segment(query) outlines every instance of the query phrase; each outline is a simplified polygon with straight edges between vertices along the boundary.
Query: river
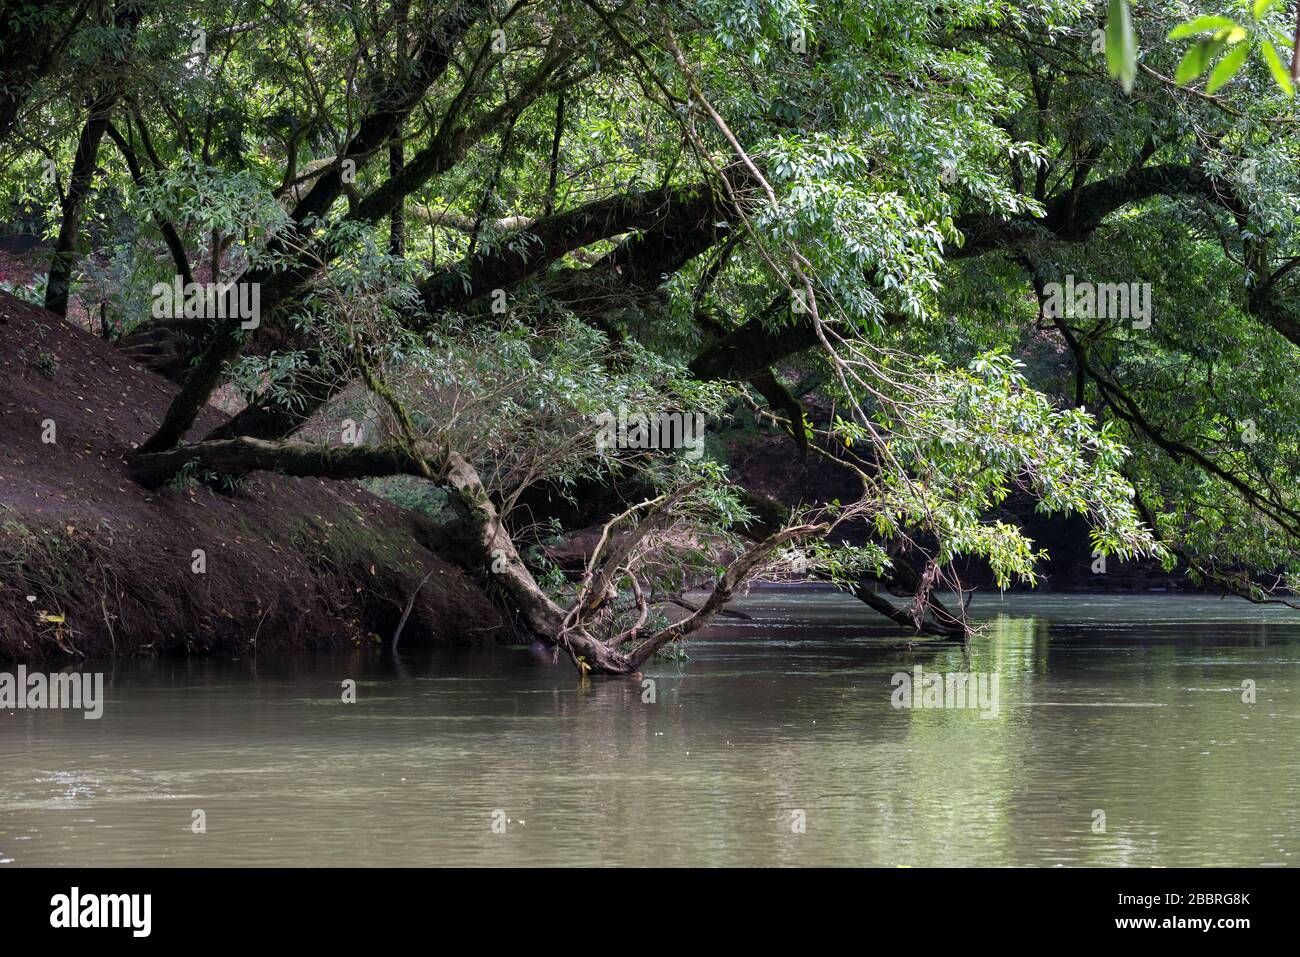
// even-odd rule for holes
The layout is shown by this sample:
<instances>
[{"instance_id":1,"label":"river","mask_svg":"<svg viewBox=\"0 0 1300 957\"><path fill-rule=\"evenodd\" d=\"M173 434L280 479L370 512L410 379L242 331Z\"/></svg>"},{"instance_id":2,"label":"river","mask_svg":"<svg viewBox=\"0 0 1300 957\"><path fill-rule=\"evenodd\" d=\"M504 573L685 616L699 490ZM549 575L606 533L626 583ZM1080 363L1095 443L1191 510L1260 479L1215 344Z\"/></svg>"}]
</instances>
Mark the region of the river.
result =
<instances>
[{"instance_id":1,"label":"river","mask_svg":"<svg viewBox=\"0 0 1300 957\"><path fill-rule=\"evenodd\" d=\"M759 589L734 605L752 618L728 619L689 645L689 660L650 662L643 682L618 679L579 681L569 662L526 648L403 653L398 659L373 653L107 662L85 666L105 673L104 714L94 721L73 710L0 710L0 865L29 865L990 865L1295 865L1300 851L1300 613L1208 598L1168 595L979 596L972 612L985 629L967 659L959 647L908 649L895 630L852 599L816 587ZM964 672L998 677L997 708L899 708L894 675ZM342 702L344 681L356 681L356 703Z\"/></svg>"}]
</instances>

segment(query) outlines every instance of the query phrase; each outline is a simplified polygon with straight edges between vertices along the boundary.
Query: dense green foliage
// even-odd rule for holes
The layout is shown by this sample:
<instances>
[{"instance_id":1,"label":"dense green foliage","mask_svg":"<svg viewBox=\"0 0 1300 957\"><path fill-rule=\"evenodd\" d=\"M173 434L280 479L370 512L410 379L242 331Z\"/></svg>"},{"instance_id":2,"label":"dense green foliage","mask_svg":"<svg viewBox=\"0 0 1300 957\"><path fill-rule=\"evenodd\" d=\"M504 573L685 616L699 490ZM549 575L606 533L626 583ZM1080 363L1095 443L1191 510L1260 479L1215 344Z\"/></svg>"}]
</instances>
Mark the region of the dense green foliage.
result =
<instances>
[{"instance_id":1,"label":"dense green foliage","mask_svg":"<svg viewBox=\"0 0 1300 957\"><path fill-rule=\"evenodd\" d=\"M683 0L669 4L575 0L321 3L287 0L121 3L6 4L7 23L38 23L50 54L15 83L17 116L0 145L0 197L12 222L23 218L60 243L76 302L126 342L152 324L153 287L178 277L259 281L264 312L258 329L189 328L186 393L201 403L220 381L233 380L251 405L223 435L338 440L341 419L365 419L399 443L463 454L520 538L550 536L557 523L515 507L538 484L577 491L602 482L677 508L618 570L620 587L676 579L715 542L737 550L754 516L714 457L610 448L597 441L596 417L622 409L703 414L711 428L768 407L767 426L791 431L788 452L846 459L863 479L859 502L811 502L788 522L834 542L850 522L871 529L879 548L811 548L814 562L846 584L904 554L923 569L921 602L963 554L985 558L1000 583L1035 580L1036 547L999 507L1018 488L1049 510L1086 516L1099 554L1186 564L1197 578L1261 600L1300 580L1299 391L1295 386L1298 142L1288 71L1291 13L1281 3L1225 4L978 0ZM99 118L109 121L80 197L77 153ZM181 401L148 452L172 448L194 418ZM1054 286L1100 290L1090 306L1053 308ZM58 306L53 281L22 292Z\"/></svg>"}]
</instances>

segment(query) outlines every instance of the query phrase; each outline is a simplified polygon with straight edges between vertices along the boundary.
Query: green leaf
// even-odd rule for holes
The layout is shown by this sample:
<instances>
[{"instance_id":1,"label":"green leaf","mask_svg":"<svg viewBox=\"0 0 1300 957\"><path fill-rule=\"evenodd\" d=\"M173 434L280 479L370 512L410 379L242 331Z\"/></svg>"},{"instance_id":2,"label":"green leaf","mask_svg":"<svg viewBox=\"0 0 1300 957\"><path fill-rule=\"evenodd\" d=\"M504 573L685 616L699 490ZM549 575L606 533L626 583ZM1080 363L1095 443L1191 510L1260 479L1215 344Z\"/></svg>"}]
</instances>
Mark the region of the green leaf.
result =
<instances>
[{"instance_id":1,"label":"green leaf","mask_svg":"<svg viewBox=\"0 0 1300 957\"><path fill-rule=\"evenodd\" d=\"M1131 92L1136 74L1136 43L1127 0L1110 0L1105 40L1108 70L1112 76L1117 77L1126 93Z\"/></svg>"},{"instance_id":2,"label":"green leaf","mask_svg":"<svg viewBox=\"0 0 1300 957\"><path fill-rule=\"evenodd\" d=\"M1227 55L1223 57L1212 72L1206 88L1207 93L1212 94L1229 81L1242 67L1250 50L1251 44L1243 44L1233 48Z\"/></svg>"},{"instance_id":3,"label":"green leaf","mask_svg":"<svg viewBox=\"0 0 1300 957\"><path fill-rule=\"evenodd\" d=\"M1200 40L1189 49L1180 62L1175 73L1175 81L1180 84L1188 84L1205 72L1221 44L1212 40Z\"/></svg>"},{"instance_id":4,"label":"green leaf","mask_svg":"<svg viewBox=\"0 0 1300 957\"><path fill-rule=\"evenodd\" d=\"M1289 96L1294 95L1294 86L1288 72L1273 45L1269 40L1265 39L1262 43L1264 57L1275 80L1281 89Z\"/></svg>"},{"instance_id":5,"label":"green leaf","mask_svg":"<svg viewBox=\"0 0 1300 957\"><path fill-rule=\"evenodd\" d=\"M1233 28L1238 25L1231 19L1221 16L1210 15L1197 17L1192 20L1174 27L1166 38L1170 40L1176 40L1207 32Z\"/></svg>"},{"instance_id":6,"label":"green leaf","mask_svg":"<svg viewBox=\"0 0 1300 957\"><path fill-rule=\"evenodd\" d=\"M1265 14L1276 4L1276 0L1254 0L1252 11L1254 19L1258 21Z\"/></svg>"}]
</instances>

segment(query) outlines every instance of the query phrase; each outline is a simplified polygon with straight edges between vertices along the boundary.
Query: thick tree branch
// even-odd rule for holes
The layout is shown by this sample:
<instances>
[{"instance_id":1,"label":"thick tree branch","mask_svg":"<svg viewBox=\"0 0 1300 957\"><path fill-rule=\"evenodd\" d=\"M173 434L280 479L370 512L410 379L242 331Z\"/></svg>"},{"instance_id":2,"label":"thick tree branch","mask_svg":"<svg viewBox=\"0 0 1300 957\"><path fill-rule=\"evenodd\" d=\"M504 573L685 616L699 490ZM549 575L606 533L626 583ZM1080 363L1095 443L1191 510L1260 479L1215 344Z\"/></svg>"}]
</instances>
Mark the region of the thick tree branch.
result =
<instances>
[{"instance_id":1,"label":"thick tree branch","mask_svg":"<svg viewBox=\"0 0 1300 957\"><path fill-rule=\"evenodd\" d=\"M708 237L715 241L723 228L718 225L735 216L724 202L705 182L688 187L670 187L601 199L538 220L486 250L432 274L419 285L424 313L410 318L411 329L432 328L444 311L463 307L499 288L506 290L535 275L576 249L635 230L639 232L588 269L592 275L647 282L657 268L668 264L668 252L675 249L675 263L693 250L706 248ZM254 403L211 434L208 438L227 438L242 434L269 439L288 436L343 386L342 370L324 368L322 354L311 350L310 371L297 378L292 387L301 400L292 408L264 400ZM661 233L672 237L676 242L660 241Z\"/></svg>"},{"instance_id":2,"label":"thick tree branch","mask_svg":"<svg viewBox=\"0 0 1300 957\"><path fill-rule=\"evenodd\" d=\"M638 667L669 642L683 638L707 625L733 596L734 592L748 581L757 566L779 548L792 542L809 538L826 531L826 524L795 526L783 529L755 544L727 566L698 610L682 620L661 630L647 639L630 652L629 659L634 667Z\"/></svg>"},{"instance_id":3,"label":"thick tree branch","mask_svg":"<svg viewBox=\"0 0 1300 957\"><path fill-rule=\"evenodd\" d=\"M193 281L191 267L182 241L175 227L169 220L160 217L156 220L183 284L187 285ZM117 146L122 155L134 183L139 187L143 187L146 182L136 154L117 127L110 121L104 130Z\"/></svg>"},{"instance_id":4,"label":"thick tree branch","mask_svg":"<svg viewBox=\"0 0 1300 957\"><path fill-rule=\"evenodd\" d=\"M363 161L390 141L397 128L437 78L443 74L462 35L484 11L484 0L470 0L457 6L434 37L421 39L413 76L398 78L376 98L380 107L362 120L358 130L339 157L339 164L322 173L292 213L293 221L301 226L311 218L323 215L343 191L342 167L345 160ZM220 384L226 363L238 357L243 347L240 318L220 320L211 339L170 406L158 431L141 446L144 452L168 450L182 440L215 388ZM241 281L260 284L262 310L267 318L318 268L312 262L300 260L294 267L283 271L255 270ZM282 251L286 243L274 241L271 252ZM312 243L300 234L295 240L306 248ZM390 205L375 214L381 216L392 210Z\"/></svg>"}]
</instances>

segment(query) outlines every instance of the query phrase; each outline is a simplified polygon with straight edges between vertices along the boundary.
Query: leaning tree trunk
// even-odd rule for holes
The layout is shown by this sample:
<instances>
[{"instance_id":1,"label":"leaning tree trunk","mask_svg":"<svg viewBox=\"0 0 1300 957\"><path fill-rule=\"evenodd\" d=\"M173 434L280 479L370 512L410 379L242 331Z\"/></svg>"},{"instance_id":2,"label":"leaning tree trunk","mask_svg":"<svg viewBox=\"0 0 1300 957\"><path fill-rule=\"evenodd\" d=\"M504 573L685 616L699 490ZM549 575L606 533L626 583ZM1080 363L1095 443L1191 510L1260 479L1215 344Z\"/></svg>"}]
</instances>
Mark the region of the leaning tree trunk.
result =
<instances>
[{"instance_id":1,"label":"leaning tree trunk","mask_svg":"<svg viewBox=\"0 0 1300 957\"><path fill-rule=\"evenodd\" d=\"M555 603L537 583L519 555L473 464L454 451L440 452L428 443L338 447L239 438L184 445L159 453L137 453L132 464L136 479L147 487L156 487L188 467L237 474L255 471L273 471L292 476L318 476L341 479L400 474L428 477L432 474L454 491L466 510L474 532L465 540L483 574L495 574L527 626L538 636L564 649L581 671L607 675L635 675L642 664L670 642L686 637L712 620L763 561L777 549L793 541L823 533L825 525L806 525L783 528L750 547L723 570L706 599L690 616L642 639L634 631L612 643L598 639L586 632L582 603L567 612ZM620 646L635 643L625 652Z\"/></svg>"},{"instance_id":2,"label":"leaning tree trunk","mask_svg":"<svg viewBox=\"0 0 1300 957\"><path fill-rule=\"evenodd\" d=\"M467 509L477 530L477 544L483 566L498 575L502 585L515 603L523 619L536 634L565 648L581 670L613 675L633 674L638 663L616 650L580 631L566 631L563 627L566 614L538 585L519 555L474 467L456 452L447 455L446 479Z\"/></svg>"},{"instance_id":3,"label":"leaning tree trunk","mask_svg":"<svg viewBox=\"0 0 1300 957\"><path fill-rule=\"evenodd\" d=\"M124 80L112 77L102 88L91 105L79 139L68 187L63 199L61 223L47 283L45 307L61 316L66 316L71 277L76 259L76 251L84 206L92 185L99 147L121 93ZM143 5L122 3L114 7L113 20L126 32L128 49L144 12ZM121 67L118 57L122 55L115 50L106 57L106 64L113 68Z\"/></svg>"},{"instance_id":4,"label":"leaning tree trunk","mask_svg":"<svg viewBox=\"0 0 1300 957\"><path fill-rule=\"evenodd\" d=\"M110 115L118 96L114 92L100 97L92 104L89 115L80 135L68 187L63 199L61 224L48 276L45 301L45 308L61 316L66 316L70 290L71 277L76 260L76 250L84 206L92 185L100 143L109 123Z\"/></svg>"},{"instance_id":5,"label":"leaning tree trunk","mask_svg":"<svg viewBox=\"0 0 1300 957\"><path fill-rule=\"evenodd\" d=\"M297 477L314 476L343 479L402 474L424 477L429 470L439 474L466 507L475 532L466 541L473 553L474 563L484 574L495 574L526 625L540 638L563 647L582 670L614 675L635 673L636 667L631 658L582 632L566 632L562 627L566 614L537 584L518 553L473 465L453 451L441 457L432 446L421 442L415 454L399 442L375 446L336 447L238 438L178 446L165 452L137 454L133 462L134 477L145 487L158 487L189 466L231 474L270 470Z\"/></svg>"}]
</instances>

